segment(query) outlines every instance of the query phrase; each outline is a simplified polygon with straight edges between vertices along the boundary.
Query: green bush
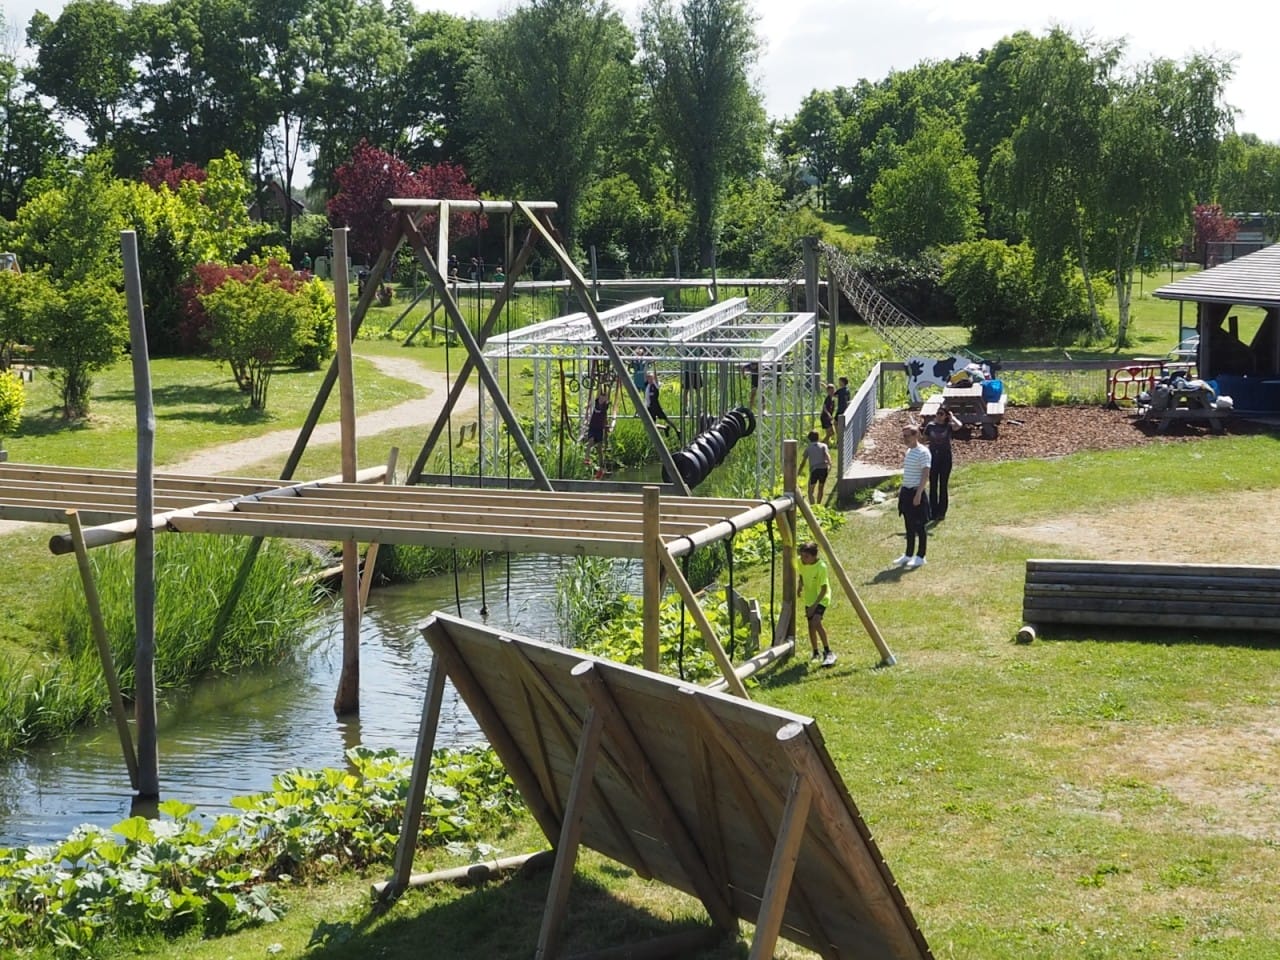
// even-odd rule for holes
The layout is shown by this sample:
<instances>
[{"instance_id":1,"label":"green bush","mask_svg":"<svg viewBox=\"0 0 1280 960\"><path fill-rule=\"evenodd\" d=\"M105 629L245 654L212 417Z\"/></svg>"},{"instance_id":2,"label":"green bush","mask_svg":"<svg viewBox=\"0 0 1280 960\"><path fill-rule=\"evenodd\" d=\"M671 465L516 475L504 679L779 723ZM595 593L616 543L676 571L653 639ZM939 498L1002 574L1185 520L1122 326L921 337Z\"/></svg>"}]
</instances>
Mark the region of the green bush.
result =
<instances>
[{"instance_id":1,"label":"green bush","mask_svg":"<svg viewBox=\"0 0 1280 960\"><path fill-rule=\"evenodd\" d=\"M25 389L21 380L8 371L0 373L0 438L14 433L20 425L25 401Z\"/></svg>"}]
</instances>

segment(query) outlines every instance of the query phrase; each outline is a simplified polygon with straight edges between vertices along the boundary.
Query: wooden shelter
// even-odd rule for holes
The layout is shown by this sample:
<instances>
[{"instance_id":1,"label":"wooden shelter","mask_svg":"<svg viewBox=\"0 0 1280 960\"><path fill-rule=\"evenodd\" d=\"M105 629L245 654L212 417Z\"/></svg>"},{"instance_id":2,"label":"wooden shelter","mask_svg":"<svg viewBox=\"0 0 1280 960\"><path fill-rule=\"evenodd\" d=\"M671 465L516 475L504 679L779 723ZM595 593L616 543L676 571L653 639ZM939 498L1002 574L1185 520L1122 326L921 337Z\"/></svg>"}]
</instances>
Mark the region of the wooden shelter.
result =
<instances>
[{"instance_id":1,"label":"wooden shelter","mask_svg":"<svg viewBox=\"0 0 1280 960\"><path fill-rule=\"evenodd\" d=\"M1232 396L1236 410L1256 412L1280 412L1280 244L1273 244L1256 252L1182 278L1153 291L1154 297L1196 304L1195 330L1199 335L1197 369L1201 378L1217 380L1219 393ZM1244 342L1233 307L1257 307L1264 311L1263 321L1248 342Z\"/></svg>"},{"instance_id":2,"label":"wooden shelter","mask_svg":"<svg viewBox=\"0 0 1280 960\"><path fill-rule=\"evenodd\" d=\"M535 957L556 958L577 854L583 845L700 899L711 919L711 929L600 953L611 956L676 956L736 934L740 919L755 923L752 960L772 957L779 937L802 945L829 959L924 960L931 952L857 808L849 796L814 719L755 704L583 654L436 614L422 627L434 655L392 879L374 891L395 895L412 882L411 870L446 676L454 684L508 770L556 853Z\"/></svg>"}]
</instances>

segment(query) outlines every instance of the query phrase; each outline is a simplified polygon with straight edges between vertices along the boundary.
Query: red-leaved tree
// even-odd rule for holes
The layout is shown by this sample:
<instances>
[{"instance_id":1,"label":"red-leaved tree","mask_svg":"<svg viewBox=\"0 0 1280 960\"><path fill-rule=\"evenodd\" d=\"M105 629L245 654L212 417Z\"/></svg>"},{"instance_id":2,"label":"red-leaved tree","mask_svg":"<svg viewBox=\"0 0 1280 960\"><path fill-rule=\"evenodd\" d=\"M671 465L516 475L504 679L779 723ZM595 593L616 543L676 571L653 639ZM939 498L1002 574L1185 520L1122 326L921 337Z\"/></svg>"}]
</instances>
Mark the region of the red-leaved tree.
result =
<instances>
[{"instance_id":1,"label":"red-leaved tree","mask_svg":"<svg viewBox=\"0 0 1280 960\"><path fill-rule=\"evenodd\" d=\"M182 286L181 293L183 318L179 330L183 348L190 353L201 352L208 348L211 322L201 302L201 297L215 290L226 281L234 280L246 283L265 274L264 280L291 293L297 293L305 280L300 273L272 258L265 267L254 263L242 263L231 265L215 263L203 263L195 266L193 279Z\"/></svg>"},{"instance_id":2,"label":"red-leaved tree","mask_svg":"<svg viewBox=\"0 0 1280 960\"><path fill-rule=\"evenodd\" d=\"M158 189L161 184L166 184L173 192L177 192L182 182L187 181L202 183L207 179L207 171L190 161L176 166L171 156L161 156L156 158L142 171L141 180L154 189Z\"/></svg>"},{"instance_id":3,"label":"red-leaved tree","mask_svg":"<svg viewBox=\"0 0 1280 960\"><path fill-rule=\"evenodd\" d=\"M349 248L353 257L372 263L378 255L386 238L396 224L396 214L385 208L384 203L389 198L475 199L478 195L462 167L453 164L425 165L415 171L397 157L362 140L353 151L351 159L336 169L335 176L340 190L328 203L327 210L332 224L350 228ZM474 214L462 215L450 214L450 238L474 235L485 226L484 218ZM432 215L419 222L426 237L434 237L437 217Z\"/></svg>"},{"instance_id":4,"label":"red-leaved tree","mask_svg":"<svg viewBox=\"0 0 1280 960\"><path fill-rule=\"evenodd\" d=\"M1225 213L1219 204L1200 204L1195 206L1193 213L1194 235L1197 249L1203 250L1206 244L1216 242L1231 242L1237 237L1239 222Z\"/></svg>"}]
</instances>

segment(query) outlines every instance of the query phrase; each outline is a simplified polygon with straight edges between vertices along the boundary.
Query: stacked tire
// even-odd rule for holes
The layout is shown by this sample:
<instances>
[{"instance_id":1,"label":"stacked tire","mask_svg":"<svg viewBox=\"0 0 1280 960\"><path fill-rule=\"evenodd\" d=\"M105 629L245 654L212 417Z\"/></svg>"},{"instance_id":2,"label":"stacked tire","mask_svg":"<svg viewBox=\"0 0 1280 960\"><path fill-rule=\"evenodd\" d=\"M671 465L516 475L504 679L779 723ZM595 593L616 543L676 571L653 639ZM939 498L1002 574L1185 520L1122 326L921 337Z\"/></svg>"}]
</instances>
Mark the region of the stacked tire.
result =
<instances>
[{"instance_id":1,"label":"stacked tire","mask_svg":"<svg viewBox=\"0 0 1280 960\"><path fill-rule=\"evenodd\" d=\"M743 406L730 410L712 425L695 436L683 447L672 454L672 459L681 478L689 488L693 488L699 485L727 456L739 440L754 433L756 425L754 413L749 407ZM664 467L663 482L672 482Z\"/></svg>"}]
</instances>

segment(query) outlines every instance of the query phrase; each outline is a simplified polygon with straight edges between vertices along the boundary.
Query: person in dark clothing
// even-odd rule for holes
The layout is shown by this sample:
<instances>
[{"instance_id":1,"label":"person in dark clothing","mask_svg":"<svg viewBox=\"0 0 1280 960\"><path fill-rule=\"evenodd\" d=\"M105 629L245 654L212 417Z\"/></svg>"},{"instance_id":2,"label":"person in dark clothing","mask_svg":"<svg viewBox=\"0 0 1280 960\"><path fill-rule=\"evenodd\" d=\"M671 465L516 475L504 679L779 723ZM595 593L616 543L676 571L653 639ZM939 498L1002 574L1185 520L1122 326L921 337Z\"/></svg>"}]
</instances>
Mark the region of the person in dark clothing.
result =
<instances>
[{"instance_id":1,"label":"person in dark clothing","mask_svg":"<svg viewBox=\"0 0 1280 960\"><path fill-rule=\"evenodd\" d=\"M605 394L601 393L595 399L587 424L587 457L586 464L590 467L593 450L595 455L596 468L595 479L601 479L605 474L605 447L608 425L609 401Z\"/></svg>"},{"instance_id":2,"label":"person in dark clothing","mask_svg":"<svg viewBox=\"0 0 1280 960\"><path fill-rule=\"evenodd\" d=\"M823 399L820 415L820 422L823 432L822 442L830 446L834 441L836 401L835 388L834 384L826 384L826 394Z\"/></svg>"},{"instance_id":3,"label":"person in dark clothing","mask_svg":"<svg viewBox=\"0 0 1280 960\"><path fill-rule=\"evenodd\" d=\"M843 376L838 378L838 382L839 386L835 392L836 404L835 414L837 418L841 417L844 413L851 401L851 395L848 377Z\"/></svg>"},{"instance_id":4,"label":"person in dark clothing","mask_svg":"<svg viewBox=\"0 0 1280 960\"><path fill-rule=\"evenodd\" d=\"M923 432L931 454L931 466L929 472L929 498L931 518L935 523L944 520L948 507L948 484L953 465L952 442L952 432L963 425L947 407L941 406L933 419L924 425Z\"/></svg>"},{"instance_id":5,"label":"person in dark clothing","mask_svg":"<svg viewBox=\"0 0 1280 960\"><path fill-rule=\"evenodd\" d=\"M644 395L646 409L656 426L661 421L664 429L674 429L679 437L679 430L670 420L661 406L659 386L655 372L646 373Z\"/></svg>"}]
</instances>

